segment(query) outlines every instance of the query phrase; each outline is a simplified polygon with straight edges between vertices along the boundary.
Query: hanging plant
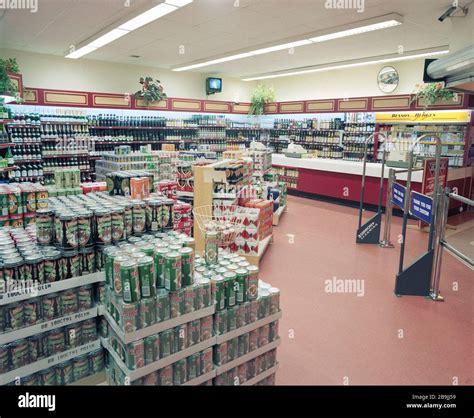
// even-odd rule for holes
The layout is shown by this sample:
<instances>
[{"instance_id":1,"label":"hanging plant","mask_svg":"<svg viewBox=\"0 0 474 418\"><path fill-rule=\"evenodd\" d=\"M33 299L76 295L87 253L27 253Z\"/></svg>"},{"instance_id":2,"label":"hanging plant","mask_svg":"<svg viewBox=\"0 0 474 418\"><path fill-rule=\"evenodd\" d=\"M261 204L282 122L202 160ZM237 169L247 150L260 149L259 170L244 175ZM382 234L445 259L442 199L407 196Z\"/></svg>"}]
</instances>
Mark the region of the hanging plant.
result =
<instances>
[{"instance_id":1,"label":"hanging plant","mask_svg":"<svg viewBox=\"0 0 474 418\"><path fill-rule=\"evenodd\" d=\"M275 101L275 94L273 88L262 85L258 85L254 91L251 98L251 105L249 111L249 115L262 115L264 112L264 108L266 104L270 103Z\"/></svg>"},{"instance_id":2,"label":"hanging plant","mask_svg":"<svg viewBox=\"0 0 474 418\"><path fill-rule=\"evenodd\" d=\"M17 87L12 81L8 75L8 73L19 73L19 68L15 58L9 58L7 59L0 59L0 94L15 96L17 95L18 91Z\"/></svg>"},{"instance_id":3,"label":"hanging plant","mask_svg":"<svg viewBox=\"0 0 474 418\"><path fill-rule=\"evenodd\" d=\"M455 97L456 93L444 87L444 83L440 82L435 83L417 84L416 88L412 102L418 101L418 99L425 103L424 108L425 109L435 104L437 101L442 100L450 101Z\"/></svg>"},{"instance_id":4,"label":"hanging plant","mask_svg":"<svg viewBox=\"0 0 474 418\"><path fill-rule=\"evenodd\" d=\"M163 88L159 80L155 80L151 77L147 76L140 78L139 82L142 86L141 90L137 91L134 96L138 99L143 99L147 107L150 103L159 102L167 98Z\"/></svg>"}]
</instances>

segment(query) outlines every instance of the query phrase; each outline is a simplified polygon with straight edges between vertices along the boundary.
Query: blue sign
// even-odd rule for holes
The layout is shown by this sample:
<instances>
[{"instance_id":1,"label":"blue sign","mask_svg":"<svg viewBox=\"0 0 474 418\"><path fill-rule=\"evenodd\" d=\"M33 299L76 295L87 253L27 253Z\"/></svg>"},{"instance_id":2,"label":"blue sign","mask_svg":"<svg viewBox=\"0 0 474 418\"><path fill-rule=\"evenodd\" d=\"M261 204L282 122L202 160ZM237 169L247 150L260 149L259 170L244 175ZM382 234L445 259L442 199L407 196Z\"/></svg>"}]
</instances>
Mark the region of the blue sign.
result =
<instances>
[{"instance_id":1,"label":"blue sign","mask_svg":"<svg viewBox=\"0 0 474 418\"><path fill-rule=\"evenodd\" d=\"M397 183L393 183L393 187L391 200L393 204L401 208L402 209L404 209L406 191L406 187Z\"/></svg>"},{"instance_id":2,"label":"blue sign","mask_svg":"<svg viewBox=\"0 0 474 418\"><path fill-rule=\"evenodd\" d=\"M431 224L433 217L433 199L430 197L416 192L412 192L411 200L410 205L410 214L416 218L428 224Z\"/></svg>"}]
</instances>

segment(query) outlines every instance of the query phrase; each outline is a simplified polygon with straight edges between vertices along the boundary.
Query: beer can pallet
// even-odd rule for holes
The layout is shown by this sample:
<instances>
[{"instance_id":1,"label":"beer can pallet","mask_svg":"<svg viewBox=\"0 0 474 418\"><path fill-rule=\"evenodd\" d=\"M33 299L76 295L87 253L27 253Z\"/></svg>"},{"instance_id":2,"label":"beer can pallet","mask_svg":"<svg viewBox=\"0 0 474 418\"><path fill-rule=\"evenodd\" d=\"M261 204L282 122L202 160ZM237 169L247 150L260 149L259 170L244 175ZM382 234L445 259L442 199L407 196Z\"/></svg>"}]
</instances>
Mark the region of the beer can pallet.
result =
<instances>
[{"instance_id":1,"label":"beer can pallet","mask_svg":"<svg viewBox=\"0 0 474 418\"><path fill-rule=\"evenodd\" d=\"M0 306L21 301L26 300L32 297L37 297L66 290L85 285L94 283L105 282L105 276L103 272L98 272L82 276L50 283L43 283L36 286L25 287L25 288L18 291L13 291L5 293L0 293Z\"/></svg>"},{"instance_id":2,"label":"beer can pallet","mask_svg":"<svg viewBox=\"0 0 474 418\"><path fill-rule=\"evenodd\" d=\"M270 376L278 371L279 367L279 366L278 362L276 365L270 368L251 379L248 380L241 384L243 386L251 386L256 384Z\"/></svg>"},{"instance_id":3,"label":"beer can pallet","mask_svg":"<svg viewBox=\"0 0 474 418\"><path fill-rule=\"evenodd\" d=\"M253 330L257 329L267 324L269 324L280 319L282 316L282 311L279 312L261 319L242 327L240 327L233 331L222 334L217 336L217 344L227 341L244 334L248 333Z\"/></svg>"},{"instance_id":4,"label":"beer can pallet","mask_svg":"<svg viewBox=\"0 0 474 418\"><path fill-rule=\"evenodd\" d=\"M186 323L212 315L215 313L215 307L213 304L212 306L173 318L169 320L129 333L124 332L122 328L118 325L109 313L105 309L101 308L101 313L107 320L112 329L122 342L126 344L139 340L151 335L157 334L168 329L170 329Z\"/></svg>"},{"instance_id":5,"label":"beer can pallet","mask_svg":"<svg viewBox=\"0 0 474 418\"><path fill-rule=\"evenodd\" d=\"M279 337L278 339L257 349L252 351L245 355L239 357L234 360L227 363L217 368L216 373L217 376L230 370L244 363L257 357L266 352L276 348L281 344L281 340Z\"/></svg>"},{"instance_id":6,"label":"beer can pallet","mask_svg":"<svg viewBox=\"0 0 474 418\"><path fill-rule=\"evenodd\" d=\"M102 339L102 344L112 357L116 363L125 375L125 376L129 378L131 382L147 375L155 371L163 368L179 361L185 359L193 354L197 353L211 347L216 344L215 337L202 342L152 363L135 370L129 370L120 357L113 349L110 345L107 339Z\"/></svg>"},{"instance_id":7,"label":"beer can pallet","mask_svg":"<svg viewBox=\"0 0 474 418\"><path fill-rule=\"evenodd\" d=\"M89 319L94 318L98 316L98 307L93 307L93 308L50 320L51 321L45 321L29 327L25 327L20 329L0 334L1 342L6 344L13 341L18 340L49 331Z\"/></svg>"},{"instance_id":8,"label":"beer can pallet","mask_svg":"<svg viewBox=\"0 0 474 418\"><path fill-rule=\"evenodd\" d=\"M66 351L58 353L54 355L11 371L0 376L0 385L4 385L14 381L19 378L23 378L45 369L49 368L74 358L91 352L101 348L101 343L99 339L95 341L81 346L72 348Z\"/></svg>"}]
</instances>

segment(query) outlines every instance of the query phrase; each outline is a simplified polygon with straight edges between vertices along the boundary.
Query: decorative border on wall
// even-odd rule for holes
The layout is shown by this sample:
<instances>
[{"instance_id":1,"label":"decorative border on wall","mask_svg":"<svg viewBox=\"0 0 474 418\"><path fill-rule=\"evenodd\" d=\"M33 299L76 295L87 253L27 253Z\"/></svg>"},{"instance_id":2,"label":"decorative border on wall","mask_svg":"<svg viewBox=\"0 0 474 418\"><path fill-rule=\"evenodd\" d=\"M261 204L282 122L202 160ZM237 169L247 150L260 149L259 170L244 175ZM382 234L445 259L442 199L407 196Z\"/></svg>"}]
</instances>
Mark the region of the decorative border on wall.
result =
<instances>
[{"instance_id":1,"label":"decorative border on wall","mask_svg":"<svg viewBox=\"0 0 474 418\"><path fill-rule=\"evenodd\" d=\"M147 107L143 102L132 97L127 103L124 94L102 93L34 88L24 87L24 90L32 91L31 97L25 97L25 105L82 107L99 108L146 110L159 111L194 112L232 114L248 114L250 103L238 103L227 101L175 98L169 98L157 104L153 104ZM266 105L265 114L321 113L336 112L366 112L397 111L401 110L412 111L424 109L419 103L411 103L412 95L403 95L360 97L344 99L342 98L315 100L278 102ZM474 109L474 95L460 94L457 102L452 104L441 103L429 108L440 110Z\"/></svg>"},{"instance_id":2,"label":"decorative border on wall","mask_svg":"<svg viewBox=\"0 0 474 418\"><path fill-rule=\"evenodd\" d=\"M335 105L335 100L315 100L311 101L306 101L305 104L305 113L309 113L330 112L334 112L336 104Z\"/></svg>"},{"instance_id":3,"label":"decorative border on wall","mask_svg":"<svg viewBox=\"0 0 474 418\"><path fill-rule=\"evenodd\" d=\"M444 108L448 106L454 106L458 106L462 107L464 103L464 94L458 94L457 101L450 102L452 103L452 105L449 104L449 102L443 101L439 101L429 107L432 108ZM424 104L422 100L418 99L416 101L416 109L420 109L424 108Z\"/></svg>"},{"instance_id":4,"label":"decorative border on wall","mask_svg":"<svg viewBox=\"0 0 474 418\"><path fill-rule=\"evenodd\" d=\"M39 98L40 94L38 89L34 89L26 88L23 91L23 98L25 102L25 104L34 105L39 103Z\"/></svg>"},{"instance_id":5,"label":"decorative border on wall","mask_svg":"<svg viewBox=\"0 0 474 418\"><path fill-rule=\"evenodd\" d=\"M131 109L132 105L132 98L130 95L118 94L100 94L92 93L92 103L94 107L101 107L110 108L111 106L121 108L126 108Z\"/></svg>"},{"instance_id":6,"label":"decorative border on wall","mask_svg":"<svg viewBox=\"0 0 474 418\"><path fill-rule=\"evenodd\" d=\"M375 111L392 110L396 109L401 110L409 110L411 103L411 95L399 96L374 97L371 100L371 106L374 112Z\"/></svg>"},{"instance_id":7,"label":"decorative border on wall","mask_svg":"<svg viewBox=\"0 0 474 418\"><path fill-rule=\"evenodd\" d=\"M49 105L54 106L56 105L73 106L89 107L91 103L89 99L89 94L86 92L60 91L56 90L43 90L43 101L44 105Z\"/></svg>"}]
</instances>

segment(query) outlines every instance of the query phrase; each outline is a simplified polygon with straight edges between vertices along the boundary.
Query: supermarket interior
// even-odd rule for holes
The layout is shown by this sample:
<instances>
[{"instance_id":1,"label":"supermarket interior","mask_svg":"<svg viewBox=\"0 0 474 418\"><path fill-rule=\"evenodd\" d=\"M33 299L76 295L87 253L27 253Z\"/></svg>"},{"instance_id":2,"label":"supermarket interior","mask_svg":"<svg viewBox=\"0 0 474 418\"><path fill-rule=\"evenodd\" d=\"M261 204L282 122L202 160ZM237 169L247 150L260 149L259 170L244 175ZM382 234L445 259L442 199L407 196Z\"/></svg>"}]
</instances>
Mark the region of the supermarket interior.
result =
<instances>
[{"instance_id":1,"label":"supermarket interior","mask_svg":"<svg viewBox=\"0 0 474 418\"><path fill-rule=\"evenodd\" d=\"M474 4L466 0L345 0L28 0L0 2L0 386L147 386L418 385L469 386L474 384L474 207Z\"/></svg>"}]
</instances>

